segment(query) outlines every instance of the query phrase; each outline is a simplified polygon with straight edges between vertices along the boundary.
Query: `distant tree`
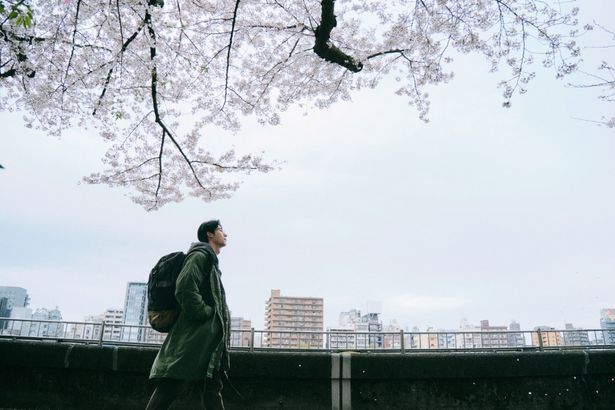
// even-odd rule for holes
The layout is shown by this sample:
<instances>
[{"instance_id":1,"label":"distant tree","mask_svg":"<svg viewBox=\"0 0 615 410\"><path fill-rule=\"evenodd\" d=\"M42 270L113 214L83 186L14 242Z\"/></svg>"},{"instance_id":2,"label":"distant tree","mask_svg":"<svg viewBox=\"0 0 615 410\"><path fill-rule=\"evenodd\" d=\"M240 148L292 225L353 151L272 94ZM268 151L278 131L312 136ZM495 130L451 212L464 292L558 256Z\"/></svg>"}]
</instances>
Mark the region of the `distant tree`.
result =
<instances>
[{"instance_id":1,"label":"distant tree","mask_svg":"<svg viewBox=\"0 0 615 410\"><path fill-rule=\"evenodd\" d=\"M233 150L217 156L205 149L204 125L214 125L234 130L239 128L240 115L254 114L262 123L278 124L279 114L292 105L322 108L350 97L351 92L366 87L376 87L385 75L394 75L400 83L396 92L416 107L420 118L426 121L430 103L425 86L448 82L454 74L446 66L458 52L484 54L492 71L506 68L501 84L505 107L516 93L524 93L535 72L530 69L535 60L561 77L577 70L580 49L575 39L584 31L576 19L577 11L569 2L532 0L215 0L0 0L0 110L23 110L26 123L56 135L70 126L95 126L112 145L103 159L105 169L86 178L88 182L130 187L134 201L151 210L171 201L181 201L185 192L208 201L229 196L239 184L227 181L220 173L269 171L274 167L257 155L238 156Z\"/></svg>"}]
</instances>

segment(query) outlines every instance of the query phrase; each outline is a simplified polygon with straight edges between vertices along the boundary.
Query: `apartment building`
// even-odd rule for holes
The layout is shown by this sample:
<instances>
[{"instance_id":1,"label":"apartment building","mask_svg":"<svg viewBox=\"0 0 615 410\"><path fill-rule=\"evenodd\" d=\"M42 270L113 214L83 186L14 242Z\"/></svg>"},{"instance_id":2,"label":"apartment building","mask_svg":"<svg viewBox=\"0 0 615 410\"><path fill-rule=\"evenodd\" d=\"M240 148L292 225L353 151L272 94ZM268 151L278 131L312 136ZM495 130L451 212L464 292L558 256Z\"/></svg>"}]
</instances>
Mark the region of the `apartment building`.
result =
<instances>
[{"instance_id":1,"label":"apartment building","mask_svg":"<svg viewBox=\"0 0 615 410\"><path fill-rule=\"evenodd\" d=\"M586 346L590 344L589 335L587 331L580 328L576 328L570 323L565 323L565 330L563 333L564 345L569 346Z\"/></svg>"},{"instance_id":2,"label":"apartment building","mask_svg":"<svg viewBox=\"0 0 615 410\"><path fill-rule=\"evenodd\" d=\"M603 329L602 335L603 343L610 345L615 345L615 309L603 308L605 309L601 309L601 316L600 321L601 329Z\"/></svg>"},{"instance_id":3,"label":"apartment building","mask_svg":"<svg viewBox=\"0 0 615 410\"><path fill-rule=\"evenodd\" d=\"M493 348L491 349L505 348L509 346L508 337L507 331L508 331L507 326L496 326L490 325L489 320L481 320L480 324L481 334L481 346L484 348Z\"/></svg>"},{"instance_id":4,"label":"apartment building","mask_svg":"<svg viewBox=\"0 0 615 410\"><path fill-rule=\"evenodd\" d=\"M562 333L554 330L557 330L553 327L547 326L537 326L532 333L532 346L540 346L542 340L542 346L546 347L559 346L563 345ZM540 331L540 338L538 332L536 331Z\"/></svg>"},{"instance_id":5,"label":"apartment building","mask_svg":"<svg viewBox=\"0 0 615 410\"><path fill-rule=\"evenodd\" d=\"M251 333L252 325L250 320L247 320L242 317L231 317L231 328L230 343L230 347L250 347L251 339Z\"/></svg>"},{"instance_id":6,"label":"apartment building","mask_svg":"<svg viewBox=\"0 0 615 410\"><path fill-rule=\"evenodd\" d=\"M270 298L266 301L265 322L265 333L263 339L263 346L274 348L289 348L310 349L323 347L323 338L324 302L322 298L310 297L283 296L279 289L271 290Z\"/></svg>"}]
</instances>

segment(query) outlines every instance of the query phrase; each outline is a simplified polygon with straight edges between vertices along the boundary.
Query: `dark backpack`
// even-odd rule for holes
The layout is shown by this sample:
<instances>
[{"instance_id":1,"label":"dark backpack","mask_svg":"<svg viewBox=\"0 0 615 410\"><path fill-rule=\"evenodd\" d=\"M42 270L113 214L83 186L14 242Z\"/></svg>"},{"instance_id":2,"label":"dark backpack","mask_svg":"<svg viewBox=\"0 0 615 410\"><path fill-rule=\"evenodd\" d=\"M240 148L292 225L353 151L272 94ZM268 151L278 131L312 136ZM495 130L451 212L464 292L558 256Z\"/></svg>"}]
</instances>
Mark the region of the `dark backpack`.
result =
<instances>
[{"instance_id":1,"label":"dark backpack","mask_svg":"<svg viewBox=\"0 0 615 410\"><path fill-rule=\"evenodd\" d=\"M156 331L165 333L170 331L176 321L180 311L180 307L175 297L176 282L186 257L186 254L182 252L175 252L164 256L159 260L149 274L148 285L148 317L151 327Z\"/></svg>"}]
</instances>

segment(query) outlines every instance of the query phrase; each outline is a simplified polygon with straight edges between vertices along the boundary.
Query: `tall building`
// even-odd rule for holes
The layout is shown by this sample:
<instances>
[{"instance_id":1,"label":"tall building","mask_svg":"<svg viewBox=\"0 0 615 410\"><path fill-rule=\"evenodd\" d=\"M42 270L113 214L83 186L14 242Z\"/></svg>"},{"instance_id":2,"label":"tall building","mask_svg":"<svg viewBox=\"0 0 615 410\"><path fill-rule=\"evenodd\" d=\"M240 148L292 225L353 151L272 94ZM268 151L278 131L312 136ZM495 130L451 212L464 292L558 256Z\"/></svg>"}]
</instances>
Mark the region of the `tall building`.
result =
<instances>
[{"instance_id":1,"label":"tall building","mask_svg":"<svg viewBox=\"0 0 615 410\"><path fill-rule=\"evenodd\" d=\"M495 349L504 348L508 347L508 333L507 335L508 328L505 326L491 326L488 320L481 320L480 324L481 332L481 344L483 348L488 348Z\"/></svg>"},{"instance_id":2,"label":"tall building","mask_svg":"<svg viewBox=\"0 0 615 410\"><path fill-rule=\"evenodd\" d=\"M471 325L465 318L460 323L458 331L461 332L456 335L456 347L466 349L482 348L482 330L480 326Z\"/></svg>"},{"instance_id":3,"label":"tall building","mask_svg":"<svg viewBox=\"0 0 615 410\"><path fill-rule=\"evenodd\" d=\"M538 326L534 328L535 332L532 332L532 346L539 346L542 338L542 346L546 347L561 346L563 345L562 335L553 327L547 326ZM540 337L537 331L540 330Z\"/></svg>"},{"instance_id":4,"label":"tall building","mask_svg":"<svg viewBox=\"0 0 615 410\"><path fill-rule=\"evenodd\" d=\"M600 321L601 329L603 329L603 340L604 344L611 345L615 345L615 308L605 308L601 310L601 319Z\"/></svg>"},{"instance_id":5,"label":"tall building","mask_svg":"<svg viewBox=\"0 0 615 410\"><path fill-rule=\"evenodd\" d=\"M356 338L357 336L355 332L354 327L330 327L326 329L328 333L326 341L326 348L331 349L347 350L356 348Z\"/></svg>"},{"instance_id":6,"label":"tall building","mask_svg":"<svg viewBox=\"0 0 615 410\"><path fill-rule=\"evenodd\" d=\"M12 335L27 336L29 335L30 328L32 316L32 309L28 307L14 307L11 309L10 318L13 319L20 319L18 320L11 320L7 322L7 325L3 333L7 333Z\"/></svg>"},{"instance_id":7,"label":"tall building","mask_svg":"<svg viewBox=\"0 0 615 410\"><path fill-rule=\"evenodd\" d=\"M246 320L242 317L231 317L231 328L230 343L230 347L250 347L252 325L250 320Z\"/></svg>"},{"instance_id":8,"label":"tall building","mask_svg":"<svg viewBox=\"0 0 615 410\"><path fill-rule=\"evenodd\" d=\"M85 316L82 322L74 323L68 331L68 337L76 339L95 340L99 340L101 336L101 332L104 323L103 340L108 341L118 341L121 337L121 326L123 323L123 311L120 309L107 309L104 313L96 315L91 315Z\"/></svg>"},{"instance_id":9,"label":"tall building","mask_svg":"<svg viewBox=\"0 0 615 410\"><path fill-rule=\"evenodd\" d=\"M56 321L58 322L62 320L62 316L60 311L57 307L54 309L38 308L32 315L32 321L29 325L29 330L27 335L31 337L52 337L65 338L65 323L60 323L46 322L49 321Z\"/></svg>"},{"instance_id":10,"label":"tall building","mask_svg":"<svg viewBox=\"0 0 615 410\"><path fill-rule=\"evenodd\" d=\"M372 301L367 301L364 306L360 322L356 327L357 332L369 332L365 341L365 335L357 335L357 339L358 347L377 348L382 348L384 343L384 338L382 332L383 326L379 316L382 312L382 305L380 302Z\"/></svg>"},{"instance_id":11,"label":"tall building","mask_svg":"<svg viewBox=\"0 0 615 410\"><path fill-rule=\"evenodd\" d=\"M73 339L96 340L100 338L101 323L104 319L102 315L89 315L84 317L83 321L78 323L72 323L68 331L67 337Z\"/></svg>"},{"instance_id":12,"label":"tall building","mask_svg":"<svg viewBox=\"0 0 615 410\"><path fill-rule=\"evenodd\" d=\"M324 302L322 298L306 297L294 297L282 296L280 290L272 290L270 297L266 303L265 326L266 333L262 345L277 348L295 348L306 349L323 347L323 310ZM316 333L300 333L302 332L318 332Z\"/></svg>"},{"instance_id":13,"label":"tall building","mask_svg":"<svg viewBox=\"0 0 615 410\"><path fill-rule=\"evenodd\" d=\"M345 312L341 312L339 316L339 327L328 327L327 330L328 334L326 340L326 347L329 349L339 349L341 350L356 349L356 332L355 324L359 322L361 317L360 311L356 309Z\"/></svg>"},{"instance_id":14,"label":"tall building","mask_svg":"<svg viewBox=\"0 0 615 410\"><path fill-rule=\"evenodd\" d=\"M8 300L7 307L9 311L14 307L28 307L30 300L26 289L20 287L4 286L0 286L0 298L7 298Z\"/></svg>"},{"instance_id":15,"label":"tall building","mask_svg":"<svg viewBox=\"0 0 615 410\"><path fill-rule=\"evenodd\" d=\"M352 309L346 312L341 312L339 316L339 324L340 328L353 328L355 323L360 322L361 316L361 312L356 309Z\"/></svg>"},{"instance_id":16,"label":"tall building","mask_svg":"<svg viewBox=\"0 0 615 410\"><path fill-rule=\"evenodd\" d=\"M576 328L570 323L565 323L565 330L563 333L563 340L565 346L586 346L590 344L588 332L580 328Z\"/></svg>"},{"instance_id":17,"label":"tall building","mask_svg":"<svg viewBox=\"0 0 615 410\"><path fill-rule=\"evenodd\" d=\"M110 340L115 341L120 340L121 336L122 325L124 322L124 310L115 308L109 308L102 314L102 318L105 324L103 335L103 340Z\"/></svg>"},{"instance_id":18,"label":"tall building","mask_svg":"<svg viewBox=\"0 0 615 410\"><path fill-rule=\"evenodd\" d=\"M123 324L121 332L121 340L131 342L142 342L146 341L146 337L147 329L139 326L144 326L148 324L147 309L147 283L139 282L128 282L127 287L124 308Z\"/></svg>"},{"instance_id":19,"label":"tall building","mask_svg":"<svg viewBox=\"0 0 615 410\"><path fill-rule=\"evenodd\" d=\"M406 336L409 343L406 343L406 347L407 346L412 349L416 349L420 348L420 331L419 327L415 326L414 325L410 332L410 334Z\"/></svg>"},{"instance_id":20,"label":"tall building","mask_svg":"<svg viewBox=\"0 0 615 410\"><path fill-rule=\"evenodd\" d=\"M438 330L431 326L428 326L424 332L421 332L419 328L415 326L412 330L409 347L413 349L425 349L454 348L456 344L455 334L441 329Z\"/></svg>"},{"instance_id":21,"label":"tall building","mask_svg":"<svg viewBox=\"0 0 615 410\"><path fill-rule=\"evenodd\" d=\"M30 301L27 291L25 288L11 286L0 286L0 317L12 317L18 319L30 319L31 317L31 311L27 307ZM30 325L28 322L14 321L0 321L0 331L4 333L7 332L17 335L27 335ZM30 315L26 317L21 317L24 313L29 311ZM13 315L13 311L15 311L16 315ZM26 334L22 334L25 329Z\"/></svg>"},{"instance_id":22,"label":"tall building","mask_svg":"<svg viewBox=\"0 0 615 410\"><path fill-rule=\"evenodd\" d=\"M383 328L384 332L389 333L384 335L383 346L386 349L401 349L401 334L400 332L402 328L394 319L390 323Z\"/></svg>"},{"instance_id":23,"label":"tall building","mask_svg":"<svg viewBox=\"0 0 615 410\"><path fill-rule=\"evenodd\" d=\"M0 331L6 329L8 325L8 321L6 320L2 320L2 318L6 318L10 317L11 310L9 307L9 299L6 297L0 297Z\"/></svg>"},{"instance_id":24,"label":"tall building","mask_svg":"<svg viewBox=\"0 0 615 410\"><path fill-rule=\"evenodd\" d=\"M521 328L520 324L513 320L509 325L509 331L516 333L508 333L507 338L508 347L522 347L526 346L526 342L524 334L521 332Z\"/></svg>"},{"instance_id":25,"label":"tall building","mask_svg":"<svg viewBox=\"0 0 615 410\"><path fill-rule=\"evenodd\" d=\"M383 326L379 316L381 313L381 303L372 301L368 301L364 306L362 315L360 310L352 309L346 312L341 312L339 316L339 327L328 328L327 347L331 349L358 349L381 348L385 346L385 339L383 333ZM399 337L395 343L393 338L388 338L387 344L400 346Z\"/></svg>"}]
</instances>

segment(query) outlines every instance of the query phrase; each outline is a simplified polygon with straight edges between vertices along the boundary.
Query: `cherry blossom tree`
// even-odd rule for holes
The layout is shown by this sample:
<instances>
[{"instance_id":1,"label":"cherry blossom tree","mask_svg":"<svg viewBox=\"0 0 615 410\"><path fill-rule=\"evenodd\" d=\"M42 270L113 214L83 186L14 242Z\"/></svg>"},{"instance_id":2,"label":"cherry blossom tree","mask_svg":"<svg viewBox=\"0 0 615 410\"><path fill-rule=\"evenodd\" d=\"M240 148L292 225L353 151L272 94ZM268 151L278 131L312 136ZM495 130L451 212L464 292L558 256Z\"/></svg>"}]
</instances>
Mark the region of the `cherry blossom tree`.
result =
<instances>
[{"instance_id":1,"label":"cherry blossom tree","mask_svg":"<svg viewBox=\"0 0 615 410\"><path fill-rule=\"evenodd\" d=\"M531 65L536 62L552 70L560 78L577 70L580 48L575 40L583 30L576 17L578 10L568 2L537 0L121 0L0 0L0 109L24 111L26 125L38 127L54 135L70 127L96 127L111 146L103 159L104 169L85 178L88 182L129 187L135 201L150 211L187 194L209 201L229 196L239 185L223 173L270 171L276 166L255 154L238 155L233 150L217 155L207 150L203 127L213 125L236 131L243 115L255 115L263 124L278 124L281 113L294 104L309 108L325 108L363 88L376 87L385 76L392 75L400 82L396 92L416 108L419 118L427 120L430 100L425 87L448 82L453 77L449 64L458 53L477 53L484 56L491 71L501 70L504 107L516 93L523 93L535 74Z\"/></svg>"},{"instance_id":2,"label":"cherry blossom tree","mask_svg":"<svg viewBox=\"0 0 615 410\"><path fill-rule=\"evenodd\" d=\"M615 103L615 66L610 62L602 60L596 70L588 71L581 69L577 71L582 79L570 83L571 86L577 88L596 89L600 90L600 94L598 98L603 101L611 104ZM595 46L588 46L592 48L611 49L615 48L615 33L607 28L599 24L595 24L595 28L606 34L611 41L606 44ZM590 121L609 128L615 128L615 117L610 117L604 116L598 120L586 119L586 121ZM594 29L593 25L590 29Z\"/></svg>"}]
</instances>

